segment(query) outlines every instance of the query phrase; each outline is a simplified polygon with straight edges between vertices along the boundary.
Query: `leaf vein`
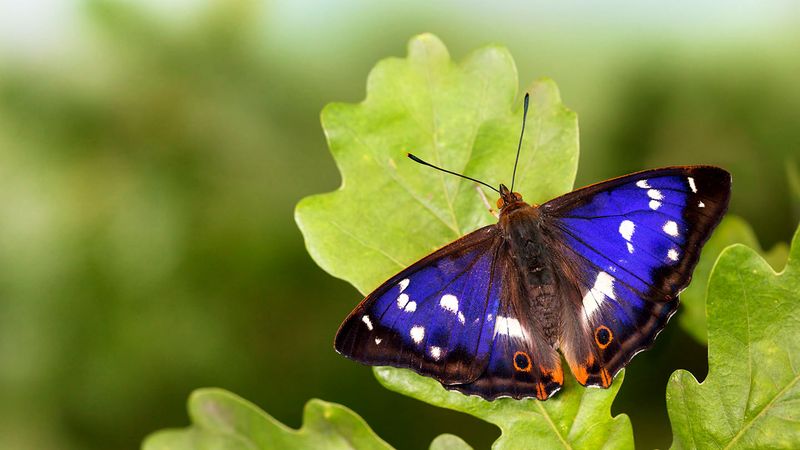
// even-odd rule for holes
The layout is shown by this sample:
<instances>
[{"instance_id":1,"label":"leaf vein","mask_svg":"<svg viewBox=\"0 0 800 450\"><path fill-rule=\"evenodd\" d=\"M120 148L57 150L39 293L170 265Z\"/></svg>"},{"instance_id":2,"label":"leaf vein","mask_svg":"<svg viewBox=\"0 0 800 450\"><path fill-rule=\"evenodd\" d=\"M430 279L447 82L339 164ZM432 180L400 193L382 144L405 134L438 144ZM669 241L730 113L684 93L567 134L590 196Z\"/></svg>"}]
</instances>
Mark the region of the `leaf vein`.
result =
<instances>
[{"instance_id":1,"label":"leaf vein","mask_svg":"<svg viewBox=\"0 0 800 450\"><path fill-rule=\"evenodd\" d=\"M400 179L394 171L389 170L387 172L390 176L411 198L417 202L434 217L455 233L457 237L461 236L460 230L449 223L436 212L436 210L431 207L413 192L410 187L406 186ZM373 155L373 159L380 165L376 157L374 156L376 152L372 149L373 148L361 139L361 138L351 127L343 126L352 137L370 153Z\"/></svg>"},{"instance_id":2,"label":"leaf vein","mask_svg":"<svg viewBox=\"0 0 800 450\"><path fill-rule=\"evenodd\" d=\"M362 246L379 254L400 266L402 268L406 267L407 265L403 263L377 246L372 245L361 239L355 234L349 231L341 226L332 220L331 224L340 231L346 235L353 240L354 240Z\"/></svg>"},{"instance_id":3,"label":"leaf vein","mask_svg":"<svg viewBox=\"0 0 800 450\"><path fill-rule=\"evenodd\" d=\"M549 414L542 405L542 402L538 401L537 400L536 404L541 412L542 415L546 420L549 425L553 430L553 431L566 449L572 449L572 448L559 431Z\"/></svg>"}]
</instances>

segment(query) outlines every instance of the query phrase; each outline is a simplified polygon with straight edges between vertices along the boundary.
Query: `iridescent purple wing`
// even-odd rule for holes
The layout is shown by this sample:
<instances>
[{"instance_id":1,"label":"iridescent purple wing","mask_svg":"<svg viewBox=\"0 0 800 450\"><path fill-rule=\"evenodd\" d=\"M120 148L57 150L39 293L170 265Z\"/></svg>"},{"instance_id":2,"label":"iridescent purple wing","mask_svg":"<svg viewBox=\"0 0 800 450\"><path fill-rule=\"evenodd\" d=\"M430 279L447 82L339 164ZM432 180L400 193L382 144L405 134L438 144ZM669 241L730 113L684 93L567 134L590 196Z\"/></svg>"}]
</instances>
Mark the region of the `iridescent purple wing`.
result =
<instances>
[{"instance_id":1,"label":"iridescent purple wing","mask_svg":"<svg viewBox=\"0 0 800 450\"><path fill-rule=\"evenodd\" d=\"M547 398L561 387L563 376L557 352L543 340L525 311L520 311L522 285L507 246L496 224L475 231L424 258L390 279L363 300L341 325L335 340L335 350L348 357L368 365L385 365L411 369L421 374L435 378L448 388L488 398L504 396Z\"/></svg>"},{"instance_id":2,"label":"iridescent purple wing","mask_svg":"<svg viewBox=\"0 0 800 450\"><path fill-rule=\"evenodd\" d=\"M447 384L470 382L478 377L486 367L492 347L493 326L486 318L496 316L500 301L501 277L497 269L497 255L503 241L495 224L469 234L433 253L391 278L364 299L342 324L335 339L335 349L345 356L369 365L384 365L409 368Z\"/></svg>"},{"instance_id":3,"label":"iridescent purple wing","mask_svg":"<svg viewBox=\"0 0 800 450\"><path fill-rule=\"evenodd\" d=\"M578 381L585 385L609 386L614 376L638 352L650 346L678 306L678 295L689 283L702 246L727 210L730 192L730 174L719 168L708 166L684 166L650 170L614 179L574 191L542 205L543 225L551 243L554 261L572 285L564 287L567 314L559 345Z\"/></svg>"}]
</instances>

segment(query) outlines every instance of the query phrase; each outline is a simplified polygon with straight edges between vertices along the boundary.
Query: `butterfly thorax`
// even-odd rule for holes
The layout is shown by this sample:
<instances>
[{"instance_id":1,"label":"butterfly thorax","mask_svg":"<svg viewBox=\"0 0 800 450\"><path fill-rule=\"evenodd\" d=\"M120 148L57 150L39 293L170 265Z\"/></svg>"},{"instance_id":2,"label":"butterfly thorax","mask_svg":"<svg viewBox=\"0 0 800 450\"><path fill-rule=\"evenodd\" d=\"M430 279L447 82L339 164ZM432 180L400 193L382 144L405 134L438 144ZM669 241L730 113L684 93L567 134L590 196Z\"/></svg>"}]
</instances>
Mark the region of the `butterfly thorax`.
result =
<instances>
[{"instance_id":1,"label":"butterfly thorax","mask_svg":"<svg viewBox=\"0 0 800 450\"><path fill-rule=\"evenodd\" d=\"M500 208L500 215L498 224L506 241L512 257L521 271L521 276L532 285L548 284L553 282L552 271L546 260L546 249L542 238L541 223L541 215L538 208L523 201L521 194L510 191L505 185L501 184L500 188L501 198L497 201Z\"/></svg>"}]
</instances>

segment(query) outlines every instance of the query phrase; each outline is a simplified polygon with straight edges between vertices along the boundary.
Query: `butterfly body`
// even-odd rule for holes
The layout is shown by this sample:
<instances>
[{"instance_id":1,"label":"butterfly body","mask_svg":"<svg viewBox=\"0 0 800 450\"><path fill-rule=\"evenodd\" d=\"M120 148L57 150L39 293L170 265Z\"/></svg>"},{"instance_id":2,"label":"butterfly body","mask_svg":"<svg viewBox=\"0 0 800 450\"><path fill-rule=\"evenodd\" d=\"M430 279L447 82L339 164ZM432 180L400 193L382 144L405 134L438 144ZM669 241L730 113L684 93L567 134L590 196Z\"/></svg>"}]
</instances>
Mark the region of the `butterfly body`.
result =
<instances>
[{"instance_id":1,"label":"butterfly body","mask_svg":"<svg viewBox=\"0 0 800 450\"><path fill-rule=\"evenodd\" d=\"M548 344L555 345L558 337L558 327L561 315L557 297L553 263L542 228L541 215L537 206L532 206L523 201L518 193L511 196L501 197L502 203L498 225L503 241L502 246L513 262L513 268L517 273L517 278L525 282L519 288L519 295L508 294L507 298L521 302L515 309L529 311L531 319L537 324ZM501 194L507 191L502 184L500 188Z\"/></svg>"},{"instance_id":2,"label":"butterfly body","mask_svg":"<svg viewBox=\"0 0 800 450\"><path fill-rule=\"evenodd\" d=\"M414 263L378 287L345 319L336 336L335 350L365 364L403 367L437 379L447 388L491 399L502 397L547 399L563 386L562 354L578 382L587 386L609 387L614 377L635 354L649 347L677 309L679 292L688 285L701 248L726 211L730 192L730 173L712 166L680 166L650 170L617 178L571 192L539 206L525 203L520 195L500 185L499 222L474 231Z\"/></svg>"}]
</instances>

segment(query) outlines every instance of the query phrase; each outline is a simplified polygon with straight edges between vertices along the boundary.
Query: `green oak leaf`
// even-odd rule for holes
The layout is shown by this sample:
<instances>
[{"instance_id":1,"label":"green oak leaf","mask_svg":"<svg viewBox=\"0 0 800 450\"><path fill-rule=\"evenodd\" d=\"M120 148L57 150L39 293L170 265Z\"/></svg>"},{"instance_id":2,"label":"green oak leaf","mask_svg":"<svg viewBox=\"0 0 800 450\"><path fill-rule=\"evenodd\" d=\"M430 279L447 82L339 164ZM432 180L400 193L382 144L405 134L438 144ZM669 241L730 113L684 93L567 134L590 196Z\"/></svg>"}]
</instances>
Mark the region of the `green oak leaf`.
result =
<instances>
[{"instance_id":1,"label":"green oak leaf","mask_svg":"<svg viewBox=\"0 0 800 450\"><path fill-rule=\"evenodd\" d=\"M187 406L193 424L185 429L159 431L147 437L142 446L142 450L202 450L305 449L317 448L334 449L392 449L389 445L378 437L358 415L344 406L313 399L308 402L304 409L302 427L297 430L289 428L244 399L221 389L199 389L191 395Z\"/></svg>"},{"instance_id":2,"label":"green oak leaf","mask_svg":"<svg viewBox=\"0 0 800 450\"><path fill-rule=\"evenodd\" d=\"M335 192L307 197L298 204L295 215L311 256L326 271L353 284L362 294L376 287L380 282L438 247L493 221L474 183L421 166L405 157L408 151L437 165L495 184L510 183L522 114L517 92L518 82L514 61L506 49L493 45L475 51L459 64L453 62L440 39L425 33L410 40L407 59L391 58L379 62L369 75L366 100L358 104L328 104L322 112L322 122L330 148L343 177L342 186ZM515 187L529 202L541 202L569 191L574 181L578 157L577 116L562 105L557 87L550 80L540 80L530 86L531 103Z\"/></svg>"},{"instance_id":3,"label":"green oak leaf","mask_svg":"<svg viewBox=\"0 0 800 450\"><path fill-rule=\"evenodd\" d=\"M693 274L692 282L680 296L681 303L679 317L679 323L695 340L702 344L707 345L706 304L706 292L709 276L713 266L721 252L727 247L734 244L742 244L754 249L764 255L766 259L774 269L780 270L785 263L788 255L788 247L784 244L777 245L767 253L763 252L754 231L747 222L736 216L729 215L724 219L703 248L700 260Z\"/></svg>"},{"instance_id":4,"label":"green oak leaf","mask_svg":"<svg viewBox=\"0 0 800 450\"><path fill-rule=\"evenodd\" d=\"M768 263L754 250L742 245L730 246L722 252L711 274L707 299L709 369L707 379L700 384L688 371L677 371L671 376L667 390L667 404L674 435L673 448L717 448L721 449L748 448L800 448L800 322L800 226L795 234L786 268L780 273L775 273Z\"/></svg>"},{"instance_id":5,"label":"green oak leaf","mask_svg":"<svg viewBox=\"0 0 800 450\"><path fill-rule=\"evenodd\" d=\"M565 382L563 390L547 401L532 399L516 400L504 398L489 402L476 396L468 396L444 389L437 381L416 374L410 370L378 367L373 370L380 382L389 389L418 399L433 405L467 413L498 426L503 434L493 445L493 449L539 448L544 449L562 448L567 449L610 449L634 447L632 430L629 418L624 413L612 418L610 412L611 405L623 381L624 370L620 372L609 389L583 388L568 372L569 368L565 367Z\"/></svg>"},{"instance_id":6,"label":"green oak leaf","mask_svg":"<svg viewBox=\"0 0 800 450\"><path fill-rule=\"evenodd\" d=\"M343 184L336 192L304 198L297 207L296 218L311 256L324 270L351 283L363 294L433 250L481 226L494 222L473 183L426 168L407 160L408 151L435 164L495 184L510 183L522 113L517 91L518 83L514 62L506 49L494 45L477 50L459 64L452 62L444 45L435 37L427 34L411 39L407 58L382 60L369 75L366 100L358 104L331 104L323 110L322 121L332 154L342 172ZM619 376L610 390L587 390L576 383L567 372L564 390L549 401L502 399L492 402L444 390L437 382L402 369L376 368L376 376L386 387L433 404L465 412L497 425L504 431L496 446L500 448L597 448L630 448L634 444L630 422L626 415L611 418L609 409L623 379ZM576 115L562 104L557 88L551 80L539 80L530 86L531 101L515 188L529 202L540 203L571 190L577 168L578 134ZM432 445L444 446L438 438Z\"/></svg>"}]
</instances>

